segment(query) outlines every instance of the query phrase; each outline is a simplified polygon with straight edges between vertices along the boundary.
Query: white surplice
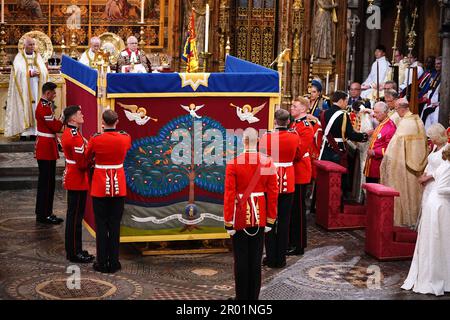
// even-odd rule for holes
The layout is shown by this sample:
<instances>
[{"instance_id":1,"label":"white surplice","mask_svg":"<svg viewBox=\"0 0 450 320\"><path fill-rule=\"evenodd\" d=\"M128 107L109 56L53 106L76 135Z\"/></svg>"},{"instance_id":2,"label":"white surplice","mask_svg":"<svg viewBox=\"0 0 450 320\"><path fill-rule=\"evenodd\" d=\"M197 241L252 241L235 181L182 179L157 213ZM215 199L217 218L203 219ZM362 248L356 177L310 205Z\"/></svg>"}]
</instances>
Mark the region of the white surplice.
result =
<instances>
[{"instance_id":1,"label":"white surplice","mask_svg":"<svg viewBox=\"0 0 450 320\"><path fill-rule=\"evenodd\" d=\"M377 68L378 70L378 76L379 76L378 80L381 85L386 77L390 64L384 56L378 59L372 64L370 73L367 78L362 85L366 85L372 87L362 91L360 96L364 99L369 98L373 96L374 91L376 91L377 79Z\"/></svg>"},{"instance_id":2,"label":"white surplice","mask_svg":"<svg viewBox=\"0 0 450 320\"><path fill-rule=\"evenodd\" d=\"M13 136L21 133L25 135L35 135L35 110L40 97L40 93L42 86L48 79L48 72L44 62L39 53L34 53L30 55L27 54L21 49L14 60L11 72L8 91L7 106L5 116L5 136ZM38 70L41 76L35 77L30 77L30 70Z\"/></svg>"},{"instance_id":3,"label":"white surplice","mask_svg":"<svg viewBox=\"0 0 450 320\"><path fill-rule=\"evenodd\" d=\"M418 231L418 236L413 259L408 276L401 289L412 290L417 293L428 294L442 295L446 292L450 292L450 161L442 161L442 162L433 174L435 180L432 188L422 208L422 215Z\"/></svg>"}]
</instances>

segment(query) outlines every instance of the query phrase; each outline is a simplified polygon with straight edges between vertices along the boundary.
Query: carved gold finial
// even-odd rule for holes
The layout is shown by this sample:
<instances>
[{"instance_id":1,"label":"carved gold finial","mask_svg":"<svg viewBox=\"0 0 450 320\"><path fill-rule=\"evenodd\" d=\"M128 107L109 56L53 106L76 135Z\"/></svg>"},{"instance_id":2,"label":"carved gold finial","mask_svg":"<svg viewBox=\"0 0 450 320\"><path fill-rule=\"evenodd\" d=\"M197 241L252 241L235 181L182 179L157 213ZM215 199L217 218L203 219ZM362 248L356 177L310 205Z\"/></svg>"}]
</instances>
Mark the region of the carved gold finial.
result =
<instances>
[{"instance_id":1,"label":"carved gold finial","mask_svg":"<svg viewBox=\"0 0 450 320\"><path fill-rule=\"evenodd\" d=\"M417 35L414 29L415 29L416 18L418 18L417 9L417 7L416 7L412 15L413 20L412 24L411 29L408 34L407 43L409 53L411 53L415 46L415 39Z\"/></svg>"}]
</instances>

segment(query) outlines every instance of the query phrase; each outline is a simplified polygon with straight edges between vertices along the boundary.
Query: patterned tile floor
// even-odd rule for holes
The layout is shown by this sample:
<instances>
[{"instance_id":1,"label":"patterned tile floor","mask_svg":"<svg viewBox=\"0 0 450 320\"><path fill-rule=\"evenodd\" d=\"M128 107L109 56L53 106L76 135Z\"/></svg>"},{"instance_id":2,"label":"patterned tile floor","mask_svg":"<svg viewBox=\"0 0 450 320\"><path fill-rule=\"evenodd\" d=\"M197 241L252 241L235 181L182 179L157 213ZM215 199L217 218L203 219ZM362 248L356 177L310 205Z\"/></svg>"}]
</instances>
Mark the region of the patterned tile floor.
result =
<instances>
[{"instance_id":1,"label":"patterned tile floor","mask_svg":"<svg viewBox=\"0 0 450 320\"><path fill-rule=\"evenodd\" d=\"M151 256L142 256L132 244L121 244L121 260L123 268L119 273L105 275L93 271L91 265L79 265L81 276L80 288L69 289L67 280L78 267L65 260L64 249L64 226L36 226L34 219L35 190L0 191L0 288L0 299L154 299L159 300L178 299L182 300L225 299L234 295L233 264L231 253ZM270 300L315 299L450 299L450 295L438 298L428 295L420 295L401 290L400 286L407 274L409 262L379 262L363 254L364 231L337 232L329 233L315 226L311 218L308 232L309 246L303 257L289 257L287 267L282 270L263 268L263 285L260 298ZM55 198L55 215L65 217L65 192L57 191ZM84 248L95 254L95 240L84 230Z\"/></svg>"}]
</instances>

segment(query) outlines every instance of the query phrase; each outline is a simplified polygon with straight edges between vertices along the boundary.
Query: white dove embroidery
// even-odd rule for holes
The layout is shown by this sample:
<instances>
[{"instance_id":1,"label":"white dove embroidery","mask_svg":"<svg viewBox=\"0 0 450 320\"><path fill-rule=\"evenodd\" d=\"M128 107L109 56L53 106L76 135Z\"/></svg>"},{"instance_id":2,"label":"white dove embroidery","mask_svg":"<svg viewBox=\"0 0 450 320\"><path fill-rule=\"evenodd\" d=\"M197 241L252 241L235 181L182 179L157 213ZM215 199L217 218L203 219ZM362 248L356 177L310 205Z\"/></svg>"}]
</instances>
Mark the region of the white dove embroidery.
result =
<instances>
[{"instance_id":1,"label":"white dove embroidery","mask_svg":"<svg viewBox=\"0 0 450 320\"><path fill-rule=\"evenodd\" d=\"M183 105L179 105L185 110L189 112L191 116L197 118L201 118L201 116L199 116L195 113L206 105L203 104L203 105L196 106L196 105L192 103L188 106Z\"/></svg>"},{"instance_id":2,"label":"white dove embroidery","mask_svg":"<svg viewBox=\"0 0 450 320\"><path fill-rule=\"evenodd\" d=\"M242 108L231 103L229 105L236 108L236 113L240 120L242 121L246 121L249 123L254 123L259 121L260 119L254 116L265 107L266 103L265 101L263 104L257 107L252 108L249 104L245 104Z\"/></svg>"},{"instance_id":3,"label":"white dove embroidery","mask_svg":"<svg viewBox=\"0 0 450 320\"><path fill-rule=\"evenodd\" d=\"M126 105L119 102L118 101L118 105L124 108L124 112L128 120L136 122L139 125L144 125L150 120L157 122L159 120L155 118L151 118L151 117L146 115L146 109L142 107L138 107L137 105Z\"/></svg>"}]
</instances>

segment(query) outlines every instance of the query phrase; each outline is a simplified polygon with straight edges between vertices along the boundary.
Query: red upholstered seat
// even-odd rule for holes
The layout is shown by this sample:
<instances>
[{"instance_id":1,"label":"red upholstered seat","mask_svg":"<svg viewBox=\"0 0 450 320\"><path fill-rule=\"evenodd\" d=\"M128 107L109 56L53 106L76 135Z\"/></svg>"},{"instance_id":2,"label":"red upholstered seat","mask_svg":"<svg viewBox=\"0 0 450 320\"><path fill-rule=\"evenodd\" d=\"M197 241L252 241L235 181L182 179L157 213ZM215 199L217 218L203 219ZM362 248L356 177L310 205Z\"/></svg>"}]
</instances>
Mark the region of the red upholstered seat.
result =
<instances>
[{"instance_id":1,"label":"red upholstered seat","mask_svg":"<svg viewBox=\"0 0 450 320\"><path fill-rule=\"evenodd\" d=\"M399 242L414 243L415 245L417 238L417 232L414 231L406 228L400 227L394 227L394 241Z\"/></svg>"},{"instance_id":2,"label":"red upholstered seat","mask_svg":"<svg viewBox=\"0 0 450 320\"><path fill-rule=\"evenodd\" d=\"M367 213L367 221L365 245L365 252L380 260L395 260L408 259L412 258L414 252L415 242L417 236L416 232L407 228L393 226L394 216L394 197L399 196L399 192L391 188L377 184L363 184L363 188L367 190L367 199L366 203Z\"/></svg>"},{"instance_id":3,"label":"red upholstered seat","mask_svg":"<svg viewBox=\"0 0 450 320\"><path fill-rule=\"evenodd\" d=\"M316 184L317 190L316 199L316 223L328 230L338 230L364 228L366 224L365 205L347 204L342 206L341 176L348 171L347 169L335 163L328 161L318 160L313 163L316 167L317 171Z\"/></svg>"}]
</instances>

